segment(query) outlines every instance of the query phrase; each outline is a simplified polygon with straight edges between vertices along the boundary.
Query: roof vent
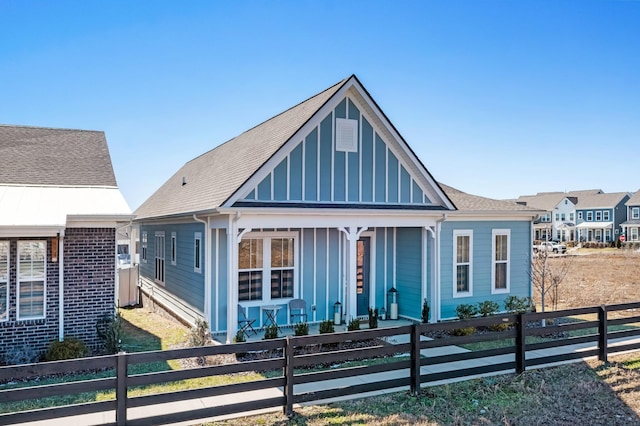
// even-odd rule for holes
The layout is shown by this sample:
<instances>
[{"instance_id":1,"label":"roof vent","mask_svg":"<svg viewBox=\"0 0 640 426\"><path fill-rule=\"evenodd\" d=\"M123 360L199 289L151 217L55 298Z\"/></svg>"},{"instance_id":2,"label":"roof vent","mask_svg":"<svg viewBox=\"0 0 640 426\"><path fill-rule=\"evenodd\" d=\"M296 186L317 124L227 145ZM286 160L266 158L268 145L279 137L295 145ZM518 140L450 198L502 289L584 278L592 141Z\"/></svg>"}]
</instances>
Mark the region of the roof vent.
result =
<instances>
[{"instance_id":1,"label":"roof vent","mask_svg":"<svg viewBox=\"0 0 640 426\"><path fill-rule=\"evenodd\" d=\"M186 177L183 177L182 180L182 186L185 186L187 184L186 179Z\"/></svg>"},{"instance_id":2,"label":"roof vent","mask_svg":"<svg viewBox=\"0 0 640 426\"><path fill-rule=\"evenodd\" d=\"M357 138L357 132L358 122L357 120L336 118L336 150L346 152L357 152L358 143Z\"/></svg>"}]
</instances>

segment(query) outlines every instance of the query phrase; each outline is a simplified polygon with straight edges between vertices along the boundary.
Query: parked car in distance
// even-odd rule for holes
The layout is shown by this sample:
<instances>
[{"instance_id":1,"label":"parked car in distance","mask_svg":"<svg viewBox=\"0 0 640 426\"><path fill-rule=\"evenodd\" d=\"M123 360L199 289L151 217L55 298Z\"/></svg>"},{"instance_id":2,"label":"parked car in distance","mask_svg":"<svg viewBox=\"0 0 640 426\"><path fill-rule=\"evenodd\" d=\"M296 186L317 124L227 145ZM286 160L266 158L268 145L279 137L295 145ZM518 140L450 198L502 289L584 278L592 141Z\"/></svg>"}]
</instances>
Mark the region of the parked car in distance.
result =
<instances>
[{"instance_id":1,"label":"parked car in distance","mask_svg":"<svg viewBox=\"0 0 640 426\"><path fill-rule=\"evenodd\" d=\"M557 254L566 254L566 245L558 242L550 241L543 241L538 244L534 244L533 248L533 252L536 253L543 251L551 252Z\"/></svg>"}]
</instances>

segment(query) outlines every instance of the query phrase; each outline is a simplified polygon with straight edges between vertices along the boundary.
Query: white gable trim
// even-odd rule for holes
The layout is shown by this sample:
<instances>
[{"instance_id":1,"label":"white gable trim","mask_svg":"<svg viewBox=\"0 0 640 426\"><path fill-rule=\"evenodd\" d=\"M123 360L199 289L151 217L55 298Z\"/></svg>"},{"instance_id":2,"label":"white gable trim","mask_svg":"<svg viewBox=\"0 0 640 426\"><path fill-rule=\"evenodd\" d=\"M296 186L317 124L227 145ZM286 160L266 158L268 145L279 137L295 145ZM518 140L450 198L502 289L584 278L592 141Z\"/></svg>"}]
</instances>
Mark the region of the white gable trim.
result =
<instances>
[{"instance_id":1,"label":"white gable trim","mask_svg":"<svg viewBox=\"0 0 640 426\"><path fill-rule=\"evenodd\" d=\"M328 115L332 114L332 127L335 127L335 119L332 112L343 99L348 97L359 109L361 113L368 117L368 121L376 132L385 140L387 146L398 159L398 163L406 169L432 203L436 205L441 204L450 210L454 210L454 206L420 161L412 152L402 137L397 133L360 84L355 77L351 77L307 122L228 199L222 207L230 207L236 202L245 198L279 165L297 145L304 141L306 137L314 128L319 127L323 119ZM336 141L334 128L332 138L334 145ZM419 176L423 182L415 178ZM348 96L350 91L354 96ZM379 124L383 125L384 129Z\"/></svg>"}]
</instances>

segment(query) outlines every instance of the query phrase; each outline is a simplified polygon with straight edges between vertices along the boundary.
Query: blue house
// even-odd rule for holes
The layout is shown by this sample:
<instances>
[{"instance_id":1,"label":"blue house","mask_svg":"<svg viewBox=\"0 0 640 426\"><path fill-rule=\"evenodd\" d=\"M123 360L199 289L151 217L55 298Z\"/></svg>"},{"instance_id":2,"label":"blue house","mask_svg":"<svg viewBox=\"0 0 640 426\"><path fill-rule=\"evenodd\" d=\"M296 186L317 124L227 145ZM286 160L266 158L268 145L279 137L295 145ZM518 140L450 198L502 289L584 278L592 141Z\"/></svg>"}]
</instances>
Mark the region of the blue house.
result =
<instances>
[{"instance_id":1,"label":"blue house","mask_svg":"<svg viewBox=\"0 0 640 426\"><path fill-rule=\"evenodd\" d=\"M354 75L186 163L135 211L141 245L140 286L143 293L189 323L199 316L207 319L213 333L226 333L229 342L237 331L239 309L262 326L271 314L280 325L292 324L288 304L293 299L305 300L309 323L334 318L334 307L340 302L341 321L367 316L368 308L387 308L390 315L420 321L423 300L429 300L432 321L455 317L456 305L491 300L502 303L507 295L531 296L530 268L533 220L541 212L515 203L472 196L437 182ZM398 298L393 307L388 297Z\"/></svg>"},{"instance_id":2,"label":"blue house","mask_svg":"<svg viewBox=\"0 0 640 426\"><path fill-rule=\"evenodd\" d=\"M632 242L636 242L640 241L640 190L634 193L627 201L625 205L627 209L627 220L621 224L622 232L625 236L626 241Z\"/></svg>"},{"instance_id":3,"label":"blue house","mask_svg":"<svg viewBox=\"0 0 640 426\"><path fill-rule=\"evenodd\" d=\"M621 225L627 220L627 208L625 204L630 198L629 193L624 192L612 193L605 193L601 191L595 191L592 193L586 193L580 196L576 207L577 221L576 229L578 241L585 242L602 242L609 243L614 241L618 238Z\"/></svg>"}]
</instances>

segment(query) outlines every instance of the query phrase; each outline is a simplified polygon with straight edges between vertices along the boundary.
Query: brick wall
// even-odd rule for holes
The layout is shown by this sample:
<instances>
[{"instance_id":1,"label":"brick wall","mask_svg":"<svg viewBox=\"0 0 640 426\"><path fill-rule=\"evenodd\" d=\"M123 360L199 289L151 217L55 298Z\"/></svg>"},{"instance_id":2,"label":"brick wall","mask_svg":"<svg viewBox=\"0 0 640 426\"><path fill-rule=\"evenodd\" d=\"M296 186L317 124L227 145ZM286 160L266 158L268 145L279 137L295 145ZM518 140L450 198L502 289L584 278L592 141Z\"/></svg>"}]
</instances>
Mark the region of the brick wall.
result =
<instances>
[{"instance_id":1,"label":"brick wall","mask_svg":"<svg viewBox=\"0 0 640 426\"><path fill-rule=\"evenodd\" d=\"M58 304L59 298L59 263L51 260L51 238L23 238L10 240L9 321L0 322L0 363L8 351L27 346L41 353L45 351L50 343L58 338L59 314ZM64 241L64 298L65 302L64 335L80 338L92 350L98 348L99 342L96 332L95 324L98 318L108 312L113 312L115 296L115 228L71 228L66 230ZM17 240L47 240L46 285L46 295L45 318L37 320L17 321Z\"/></svg>"}]
</instances>

